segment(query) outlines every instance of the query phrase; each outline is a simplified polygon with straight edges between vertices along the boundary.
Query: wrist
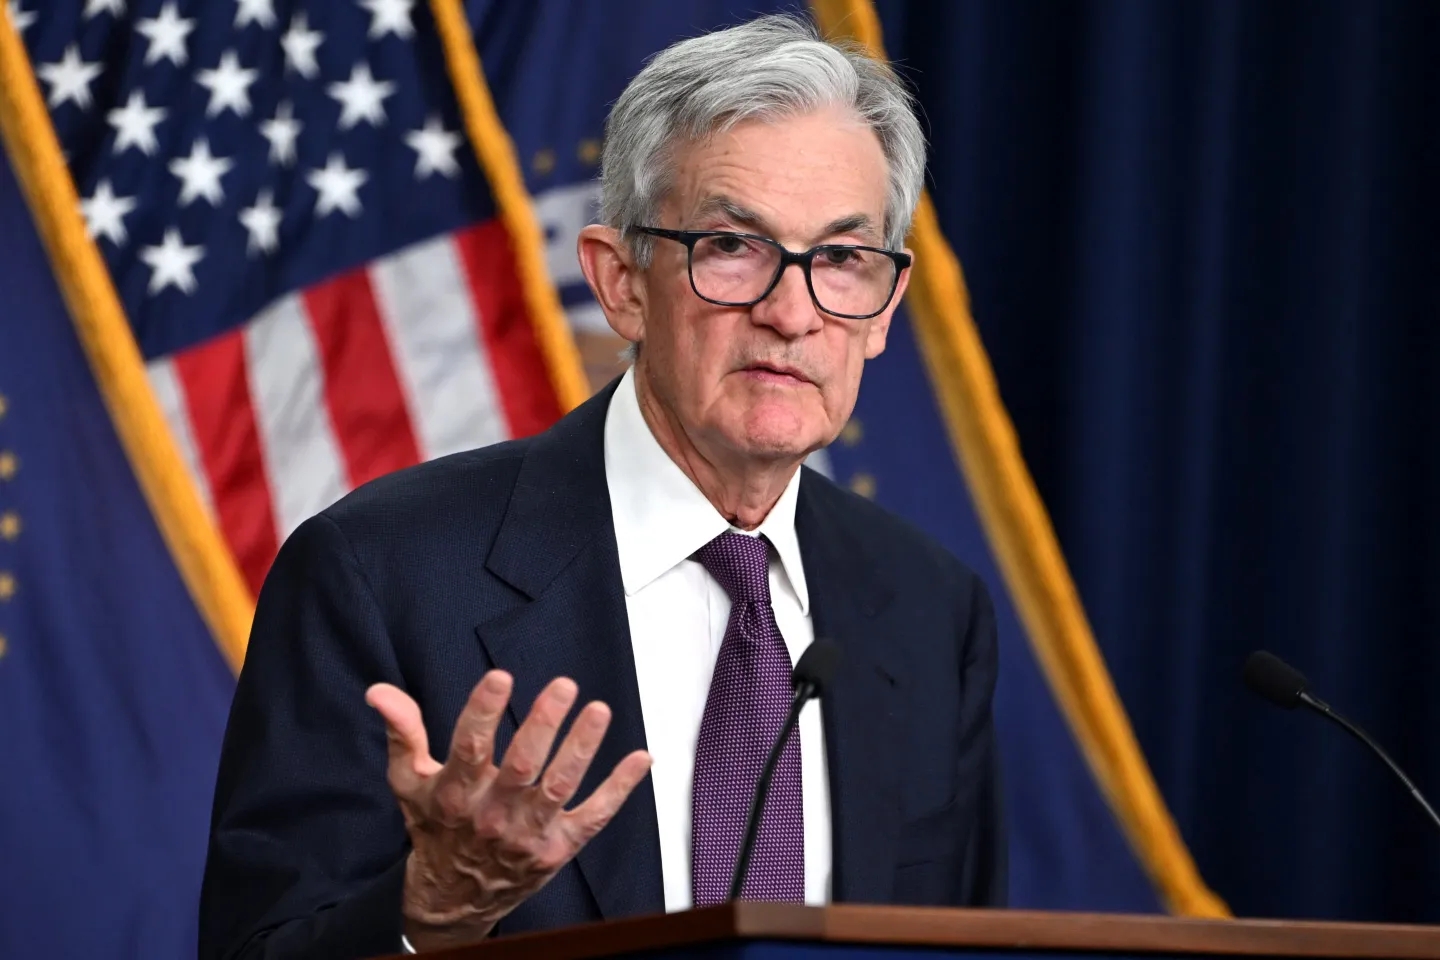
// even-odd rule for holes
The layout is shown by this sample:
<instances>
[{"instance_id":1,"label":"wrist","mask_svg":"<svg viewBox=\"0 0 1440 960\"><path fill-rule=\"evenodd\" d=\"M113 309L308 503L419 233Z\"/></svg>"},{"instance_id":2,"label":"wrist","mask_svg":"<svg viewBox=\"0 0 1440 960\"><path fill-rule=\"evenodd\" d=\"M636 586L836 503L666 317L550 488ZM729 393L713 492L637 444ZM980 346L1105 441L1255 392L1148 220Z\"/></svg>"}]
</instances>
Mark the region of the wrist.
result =
<instances>
[{"instance_id":1,"label":"wrist","mask_svg":"<svg viewBox=\"0 0 1440 960\"><path fill-rule=\"evenodd\" d=\"M433 873L425 869L412 850L407 858L402 898L402 928L405 941L417 953L474 943L483 940L494 928L497 922L493 917L484 915L483 906L469 897L445 896Z\"/></svg>"},{"instance_id":2,"label":"wrist","mask_svg":"<svg viewBox=\"0 0 1440 960\"><path fill-rule=\"evenodd\" d=\"M495 922L476 919L438 925L426 923L405 916L403 923L403 938L415 953L422 953L477 943L485 939L494 930Z\"/></svg>"}]
</instances>

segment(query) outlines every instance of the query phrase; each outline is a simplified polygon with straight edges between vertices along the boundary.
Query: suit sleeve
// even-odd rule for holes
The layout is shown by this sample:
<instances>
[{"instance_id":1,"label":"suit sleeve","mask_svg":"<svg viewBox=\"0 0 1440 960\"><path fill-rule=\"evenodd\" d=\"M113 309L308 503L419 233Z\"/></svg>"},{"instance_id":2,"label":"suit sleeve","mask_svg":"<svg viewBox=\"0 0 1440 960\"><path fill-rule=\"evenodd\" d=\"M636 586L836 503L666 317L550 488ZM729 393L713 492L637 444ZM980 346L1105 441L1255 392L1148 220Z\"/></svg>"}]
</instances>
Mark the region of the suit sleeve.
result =
<instances>
[{"instance_id":1,"label":"suit sleeve","mask_svg":"<svg viewBox=\"0 0 1440 960\"><path fill-rule=\"evenodd\" d=\"M201 903L199 956L204 960L238 958L354 958L400 951L401 899L407 843L402 817L386 781L386 741L383 721L363 700L366 687L379 681L404 686L380 608L351 547L337 524L322 515L305 522L283 546L260 594L247 655L232 706L220 760Z\"/></svg>"},{"instance_id":2,"label":"suit sleeve","mask_svg":"<svg viewBox=\"0 0 1440 960\"><path fill-rule=\"evenodd\" d=\"M972 586L962 662L962 703L969 704L962 719L965 731L961 782L974 782L977 793L976 811L962 869L965 906L1002 907L1008 904L1008 835L1005 820L1000 758L993 717L993 700L998 668L997 626L993 603L981 577L967 571Z\"/></svg>"}]
</instances>

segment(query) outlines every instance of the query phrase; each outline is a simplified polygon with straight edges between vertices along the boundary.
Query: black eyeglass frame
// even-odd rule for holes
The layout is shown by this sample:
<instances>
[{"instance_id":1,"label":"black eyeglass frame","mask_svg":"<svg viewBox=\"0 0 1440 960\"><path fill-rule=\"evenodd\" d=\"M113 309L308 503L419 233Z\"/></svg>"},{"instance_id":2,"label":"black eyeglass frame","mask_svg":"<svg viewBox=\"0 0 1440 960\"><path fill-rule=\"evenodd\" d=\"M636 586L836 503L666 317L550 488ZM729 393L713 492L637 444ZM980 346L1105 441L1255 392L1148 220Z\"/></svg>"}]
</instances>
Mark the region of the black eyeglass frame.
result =
<instances>
[{"instance_id":1,"label":"black eyeglass frame","mask_svg":"<svg viewBox=\"0 0 1440 960\"><path fill-rule=\"evenodd\" d=\"M820 312L842 319L861 320L873 318L884 312L891 304L902 273L911 266L913 258L909 254L870 246L850 244L823 244L802 252L792 252L773 239L759 235L730 231L690 231L641 226L633 226L632 230L637 233L673 240L687 246L687 272L692 290L700 299L719 306L746 307L758 304L772 293L786 269L793 263L801 267L812 302ZM694 246L702 239L724 236L761 242L779 250L781 258L772 280L758 297L745 301L723 301L704 296L695 285L693 269ZM872 313L857 315L837 313L828 309L821 304L814 288L811 270L813 259L817 254L831 250L855 250L880 254L894 261L896 268L891 287L881 307Z\"/></svg>"}]
</instances>

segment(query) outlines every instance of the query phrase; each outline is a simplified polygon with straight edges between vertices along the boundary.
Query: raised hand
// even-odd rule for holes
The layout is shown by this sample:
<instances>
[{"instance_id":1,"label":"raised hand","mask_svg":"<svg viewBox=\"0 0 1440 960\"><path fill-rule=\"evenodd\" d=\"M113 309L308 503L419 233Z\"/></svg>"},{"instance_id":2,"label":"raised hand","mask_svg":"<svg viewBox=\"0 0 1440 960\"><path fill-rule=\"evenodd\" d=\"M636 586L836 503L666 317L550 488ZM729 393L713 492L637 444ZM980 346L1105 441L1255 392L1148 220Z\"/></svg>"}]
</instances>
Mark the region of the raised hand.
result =
<instances>
[{"instance_id":1,"label":"raised hand","mask_svg":"<svg viewBox=\"0 0 1440 960\"><path fill-rule=\"evenodd\" d=\"M643 750L626 756L587 800L565 811L603 740L611 715L605 703L591 702L582 709L548 768L544 766L560 727L579 693L570 679L555 678L539 695L498 766L493 761L496 729L512 692L513 679L503 671L489 671L475 687L456 724L449 755L444 765L432 758L419 706L399 688L380 683L367 690L366 700L386 721L389 745L388 781L400 805L413 848L407 863L402 906L407 937L418 951L481 940L501 918L538 890L609 822L649 769L652 758Z\"/></svg>"}]
</instances>

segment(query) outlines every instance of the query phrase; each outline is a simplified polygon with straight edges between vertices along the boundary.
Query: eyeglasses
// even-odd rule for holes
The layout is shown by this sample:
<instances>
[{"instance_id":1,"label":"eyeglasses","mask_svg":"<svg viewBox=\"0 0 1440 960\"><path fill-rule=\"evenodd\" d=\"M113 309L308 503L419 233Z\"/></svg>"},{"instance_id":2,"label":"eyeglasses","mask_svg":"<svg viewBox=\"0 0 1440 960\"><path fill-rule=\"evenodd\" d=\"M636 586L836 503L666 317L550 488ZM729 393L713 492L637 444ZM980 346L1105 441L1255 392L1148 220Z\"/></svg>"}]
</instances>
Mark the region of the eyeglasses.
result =
<instances>
[{"instance_id":1,"label":"eyeglasses","mask_svg":"<svg viewBox=\"0 0 1440 960\"><path fill-rule=\"evenodd\" d=\"M773 291L786 267L797 263L803 271L812 300L821 312L843 319L868 319L882 313L893 298L901 272L912 264L908 254L866 246L842 244L819 245L803 252L791 252L774 240L762 236L724 231L684 231L638 226L633 231L682 243L688 248L688 268L692 289L698 297L716 305L743 307L761 302Z\"/></svg>"}]
</instances>

